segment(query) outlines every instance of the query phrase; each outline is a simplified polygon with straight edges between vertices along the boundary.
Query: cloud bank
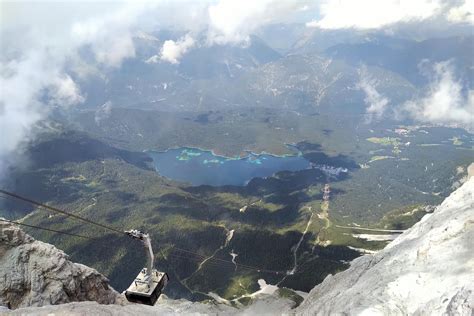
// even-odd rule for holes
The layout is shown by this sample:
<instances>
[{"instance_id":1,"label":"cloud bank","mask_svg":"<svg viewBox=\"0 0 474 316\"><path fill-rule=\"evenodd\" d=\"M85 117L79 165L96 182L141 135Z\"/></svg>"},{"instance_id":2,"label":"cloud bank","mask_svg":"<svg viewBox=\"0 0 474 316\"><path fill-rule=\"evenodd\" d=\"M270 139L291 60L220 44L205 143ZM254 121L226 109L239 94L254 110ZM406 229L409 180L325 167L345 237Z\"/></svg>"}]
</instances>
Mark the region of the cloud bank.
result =
<instances>
[{"instance_id":1,"label":"cloud bank","mask_svg":"<svg viewBox=\"0 0 474 316\"><path fill-rule=\"evenodd\" d=\"M106 119L109 118L112 112L112 102L110 101L108 101L98 108L95 112L94 119L96 123L97 126L100 126L101 122Z\"/></svg>"},{"instance_id":2,"label":"cloud bank","mask_svg":"<svg viewBox=\"0 0 474 316\"><path fill-rule=\"evenodd\" d=\"M92 4L86 6L82 3L67 4L63 3L49 3L10 2L2 4L2 19L0 34L2 40L0 60L0 124L2 131L0 138L0 174L5 171L11 161L11 155L15 154L23 144L32 138L32 130L35 124L46 117L51 107L68 107L83 103L87 96L81 92L73 78L89 73L83 66L119 67L124 58L133 57L135 53L131 36L131 28L134 22L149 6L145 3L134 5L123 3L119 5L112 4L102 7ZM85 58L80 54L85 51L93 55Z\"/></svg>"},{"instance_id":3,"label":"cloud bank","mask_svg":"<svg viewBox=\"0 0 474 316\"><path fill-rule=\"evenodd\" d=\"M464 1L461 5L457 6L455 6L449 9L447 16L448 21L455 23L465 23L474 24L474 6L471 0L465 0Z\"/></svg>"},{"instance_id":4,"label":"cloud bank","mask_svg":"<svg viewBox=\"0 0 474 316\"><path fill-rule=\"evenodd\" d=\"M208 8L208 14L209 18L207 34L207 40L208 44L236 44L248 42L250 36L255 30L261 26L269 23L278 21L282 18L304 7L304 1L300 3L298 1L280 0L239 1L231 0L222 0Z\"/></svg>"},{"instance_id":5,"label":"cloud bank","mask_svg":"<svg viewBox=\"0 0 474 316\"><path fill-rule=\"evenodd\" d=\"M34 124L44 117L47 113L43 99L47 97L49 105L56 106L70 106L84 101L84 97L70 76L62 72L60 66L50 59L47 51L40 50L34 52L30 52L20 60L14 60L0 64L0 85L1 89L0 98L0 124L2 131L0 138L0 175L8 163L10 154L16 150L19 144L29 139L31 130Z\"/></svg>"},{"instance_id":6,"label":"cloud bank","mask_svg":"<svg viewBox=\"0 0 474 316\"><path fill-rule=\"evenodd\" d=\"M388 99L380 94L376 89L377 84L376 80L369 75L366 68L362 67L359 72L360 79L357 87L362 90L365 94L364 101L367 106L366 113L369 114L369 121L375 118L377 119L381 118L385 111L389 103Z\"/></svg>"},{"instance_id":7,"label":"cloud bank","mask_svg":"<svg viewBox=\"0 0 474 316\"><path fill-rule=\"evenodd\" d=\"M456 79L454 68L450 60L429 65L429 61L424 61L425 67L430 68L427 70L422 70L424 74L429 77L430 83L423 93L419 96L413 99L398 105L395 110L395 118L400 120L405 119L411 119L417 122L424 123L463 127L473 131L474 125L474 90L463 91L463 86L462 82ZM377 81L371 77L366 68L363 67L359 70L360 80L357 86L365 95L364 101L367 107L366 111L369 123L372 119L379 119L385 114L390 101L388 98L377 91Z\"/></svg>"},{"instance_id":8,"label":"cloud bank","mask_svg":"<svg viewBox=\"0 0 474 316\"><path fill-rule=\"evenodd\" d=\"M467 127L471 129L474 127L474 90L469 90L463 94L463 84L455 78L452 64L448 61L433 64L433 72L431 76L431 81L426 92L421 97L407 102L402 105L399 115L408 117L420 122L448 125L455 125Z\"/></svg>"},{"instance_id":9,"label":"cloud bank","mask_svg":"<svg viewBox=\"0 0 474 316\"><path fill-rule=\"evenodd\" d=\"M469 0L457 1L435 0L360 0L356 1L348 0L328 0L320 2L319 11L320 18L307 23L307 27L318 27L324 29L339 29L344 28L367 29L376 29L400 23L414 23L432 19L442 19L454 23L474 23L473 7Z\"/></svg>"},{"instance_id":10,"label":"cloud bank","mask_svg":"<svg viewBox=\"0 0 474 316\"><path fill-rule=\"evenodd\" d=\"M161 55L160 59L169 62L173 64L178 64L182 56L191 48L195 45L195 40L188 34L177 41L169 40L165 41L162 47L161 51Z\"/></svg>"}]
</instances>

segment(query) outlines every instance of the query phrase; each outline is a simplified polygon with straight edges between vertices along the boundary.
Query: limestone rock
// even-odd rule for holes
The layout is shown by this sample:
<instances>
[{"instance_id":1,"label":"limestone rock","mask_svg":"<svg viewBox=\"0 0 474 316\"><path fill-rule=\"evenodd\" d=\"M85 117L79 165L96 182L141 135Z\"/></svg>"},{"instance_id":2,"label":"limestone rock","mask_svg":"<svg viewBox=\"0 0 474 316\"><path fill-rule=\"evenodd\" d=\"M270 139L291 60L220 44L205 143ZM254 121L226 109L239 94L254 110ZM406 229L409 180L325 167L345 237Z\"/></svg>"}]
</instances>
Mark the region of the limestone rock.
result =
<instances>
[{"instance_id":1,"label":"limestone rock","mask_svg":"<svg viewBox=\"0 0 474 316\"><path fill-rule=\"evenodd\" d=\"M334 276L330 276L312 290L300 307L296 309L295 314L308 315L350 314L391 315L472 315L474 310L474 180L473 177L460 188L454 192L431 214L426 215L423 219L398 237L384 249L373 255L366 255L354 260L349 269Z\"/></svg>"},{"instance_id":2,"label":"limestone rock","mask_svg":"<svg viewBox=\"0 0 474 316\"><path fill-rule=\"evenodd\" d=\"M30 306L39 306L89 300L105 304L110 304L116 301L118 293L110 287L106 278L95 270L86 266L69 261L65 253L51 245L35 240L16 226L0 220L0 305L16 308Z\"/></svg>"}]
</instances>

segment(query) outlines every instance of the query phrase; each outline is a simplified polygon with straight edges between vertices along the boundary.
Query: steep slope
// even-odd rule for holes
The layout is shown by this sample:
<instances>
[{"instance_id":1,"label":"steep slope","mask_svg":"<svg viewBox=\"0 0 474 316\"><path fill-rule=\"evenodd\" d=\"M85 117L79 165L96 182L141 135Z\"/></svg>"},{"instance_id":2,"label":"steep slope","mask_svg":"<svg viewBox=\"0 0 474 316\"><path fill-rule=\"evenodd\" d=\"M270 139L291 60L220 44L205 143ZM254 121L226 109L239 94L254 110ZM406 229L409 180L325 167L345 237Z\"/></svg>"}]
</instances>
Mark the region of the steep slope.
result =
<instances>
[{"instance_id":1,"label":"steep slope","mask_svg":"<svg viewBox=\"0 0 474 316\"><path fill-rule=\"evenodd\" d=\"M472 88L474 84L473 79L473 60L471 56L474 49L474 36L461 37L433 38L419 42L413 41L406 41L390 37L373 36L375 37L368 37L365 41L358 43L344 43L333 46L325 50L325 56L346 61L350 64L355 66L363 64L381 67L399 74L417 86L422 85L427 83L429 78L425 77L419 66L423 61L440 62L450 60L455 67L457 73L461 78L464 85L468 88Z\"/></svg>"},{"instance_id":2,"label":"steep slope","mask_svg":"<svg viewBox=\"0 0 474 316\"><path fill-rule=\"evenodd\" d=\"M313 54L309 55L289 55L276 61L265 64L256 69L245 74L240 80L242 96L247 97L247 104L255 103L256 106L265 106L270 104L274 107L312 112L316 109L320 112L337 112L343 109L345 114L358 113L364 113L366 106L364 102L365 95L359 87L361 76L361 70L359 66L354 66L340 60L323 57L319 55ZM404 78L393 72L379 67L367 67L365 71L367 77L374 81L376 90L391 99L394 105L409 98L416 92L414 86Z\"/></svg>"},{"instance_id":3,"label":"steep slope","mask_svg":"<svg viewBox=\"0 0 474 316\"><path fill-rule=\"evenodd\" d=\"M111 304L116 302L118 293L110 287L106 278L95 270L86 266L69 261L67 255L53 246L33 239L16 226L0 220L0 306L15 308L30 306L40 306L52 304L59 304L77 301L96 301L102 304Z\"/></svg>"},{"instance_id":4,"label":"steep slope","mask_svg":"<svg viewBox=\"0 0 474 316\"><path fill-rule=\"evenodd\" d=\"M120 68L101 68L86 79L77 78L78 84L87 96L87 100L82 107L96 109L105 104L111 106L125 106L129 108L134 108L188 110L206 110L210 108L227 106L227 92L220 90L232 88L233 80L237 80L241 75L262 65L280 59L281 55L256 36L252 36L247 46L226 45L208 46L194 46L178 63L173 64L160 59L160 52L163 42L156 39L152 40L134 39L141 50L136 57L125 60Z\"/></svg>"},{"instance_id":5,"label":"steep slope","mask_svg":"<svg viewBox=\"0 0 474 316\"><path fill-rule=\"evenodd\" d=\"M367 255L354 260L349 269L334 276L327 277L323 283L315 287L294 314L307 315L337 313L363 314L365 313L391 315L408 314L429 314L471 315L474 307L474 247L472 241L474 237L474 178L470 178L463 186L453 193L437 208L433 214L427 215L418 223L404 233L383 250L373 255Z\"/></svg>"}]
</instances>

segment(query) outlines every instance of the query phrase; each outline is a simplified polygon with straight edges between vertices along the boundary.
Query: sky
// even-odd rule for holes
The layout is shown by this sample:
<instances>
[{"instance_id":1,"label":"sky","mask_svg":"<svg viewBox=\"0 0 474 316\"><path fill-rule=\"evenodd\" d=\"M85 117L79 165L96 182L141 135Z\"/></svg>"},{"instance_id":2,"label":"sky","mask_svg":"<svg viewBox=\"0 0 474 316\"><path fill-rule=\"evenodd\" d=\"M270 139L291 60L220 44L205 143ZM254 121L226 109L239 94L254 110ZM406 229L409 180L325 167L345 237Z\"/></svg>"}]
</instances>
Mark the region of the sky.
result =
<instances>
[{"instance_id":1,"label":"sky","mask_svg":"<svg viewBox=\"0 0 474 316\"><path fill-rule=\"evenodd\" d=\"M245 45L253 33L263 26L274 23L302 23L309 29L322 29L385 30L402 25L415 29L419 23L441 26L459 24L472 26L474 22L473 5L466 0L324 0L320 1L258 0L231 0L185 1L181 0L89 1L10 1L0 0L0 125L4 131L0 137L0 170L21 146L34 136L32 130L33 125L47 116L53 106L69 107L80 106L88 97L74 81L74 77L86 78L96 67L119 68L124 60L136 56L133 37L140 30L146 31L170 28L180 30L183 36L176 39L165 39L161 48L149 61L177 64L196 46L235 45ZM448 62L432 66L433 74L426 94L404 105L401 115L417 118L425 122L443 122L447 117L449 122L466 121L465 117L472 119L472 90L466 98L459 90L456 75ZM376 84L362 74L359 87L367 96L366 100L368 112L380 116L391 101L377 91ZM442 100L440 115L430 114L430 102ZM86 46L92 53L92 60L84 61L80 53Z\"/></svg>"}]
</instances>

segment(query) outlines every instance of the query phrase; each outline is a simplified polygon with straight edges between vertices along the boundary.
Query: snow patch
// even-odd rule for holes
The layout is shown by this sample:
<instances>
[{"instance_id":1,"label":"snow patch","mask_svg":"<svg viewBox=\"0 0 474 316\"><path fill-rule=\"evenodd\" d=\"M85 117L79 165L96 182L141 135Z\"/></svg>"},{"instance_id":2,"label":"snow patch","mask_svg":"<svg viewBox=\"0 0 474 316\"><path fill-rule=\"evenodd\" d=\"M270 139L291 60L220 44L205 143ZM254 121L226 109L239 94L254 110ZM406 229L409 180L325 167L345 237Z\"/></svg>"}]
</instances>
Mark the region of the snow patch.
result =
<instances>
[{"instance_id":1,"label":"snow patch","mask_svg":"<svg viewBox=\"0 0 474 316\"><path fill-rule=\"evenodd\" d=\"M352 236L359 239L363 239L369 241L389 241L393 240L399 236L399 234L352 234Z\"/></svg>"}]
</instances>

